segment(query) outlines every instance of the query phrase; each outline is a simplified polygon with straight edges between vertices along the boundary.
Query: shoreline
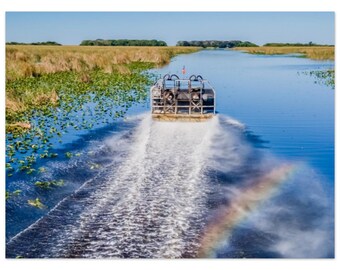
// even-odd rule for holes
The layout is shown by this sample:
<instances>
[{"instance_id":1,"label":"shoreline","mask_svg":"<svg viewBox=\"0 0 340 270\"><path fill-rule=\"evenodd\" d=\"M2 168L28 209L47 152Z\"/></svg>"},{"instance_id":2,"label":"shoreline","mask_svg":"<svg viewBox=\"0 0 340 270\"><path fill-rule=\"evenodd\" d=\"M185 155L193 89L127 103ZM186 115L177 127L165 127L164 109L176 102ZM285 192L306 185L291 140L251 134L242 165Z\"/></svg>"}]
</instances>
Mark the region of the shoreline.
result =
<instances>
[{"instance_id":1,"label":"shoreline","mask_svg":"<svg viewBox=\"0 0 340 270\"><path fill-rule=\"evenodd\" d=\"M335 47L315 46L308 46L303 47L293 46L283 46L277 47L263 46L261 47L242 47L232 48L233 50L242 51L250 54L271 55L279 55L284 54L299 53L303 55L303 57L309 58L315 60L335 60L334 55Z\"/></svg>"}]
</instances>

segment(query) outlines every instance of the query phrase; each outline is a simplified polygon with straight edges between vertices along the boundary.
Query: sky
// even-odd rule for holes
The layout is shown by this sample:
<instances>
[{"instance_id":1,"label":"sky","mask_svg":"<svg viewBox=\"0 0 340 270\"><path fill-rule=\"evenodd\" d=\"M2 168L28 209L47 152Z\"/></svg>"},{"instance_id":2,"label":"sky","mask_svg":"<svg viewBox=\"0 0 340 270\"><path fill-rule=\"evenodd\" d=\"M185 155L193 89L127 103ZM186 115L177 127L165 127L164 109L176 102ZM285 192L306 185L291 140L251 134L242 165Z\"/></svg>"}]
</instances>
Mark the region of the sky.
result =
<instances>
[{"instance_id":1,"label":"sky","mask_svg":"<svg viewBox=\"0 0 340 270\"><path fill-rule=\"evenodd\" d=\"M335 44L335 20L333 12L153 12L19 12L6 12L6 42L28 42L55 41L64 45L78 45L84 39L156 39L165 41L169 45L175 45L178 40L235 40L250 41L260 45L269 42L296 42L307 43L311 41L320 44Z\"/></svg>"}]
</instances>

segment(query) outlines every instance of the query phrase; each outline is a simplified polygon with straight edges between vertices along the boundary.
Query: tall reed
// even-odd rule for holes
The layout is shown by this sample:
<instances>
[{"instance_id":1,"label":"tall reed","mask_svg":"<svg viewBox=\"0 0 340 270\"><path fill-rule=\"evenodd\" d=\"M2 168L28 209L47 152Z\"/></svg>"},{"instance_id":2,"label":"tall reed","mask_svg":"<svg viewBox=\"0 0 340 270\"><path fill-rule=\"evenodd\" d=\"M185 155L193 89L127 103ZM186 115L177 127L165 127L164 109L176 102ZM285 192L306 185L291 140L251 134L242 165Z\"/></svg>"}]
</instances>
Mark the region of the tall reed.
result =
<instances>
[{"instance_id":1,"label":"tall reed","mask_svg":"<svg viewBox=\"0 0 340 270\"><path fill-rule=\"evenodd\" d=\"M82 72L97 69L110 73L114 71L124 73L129 72L125 65L135 62L143 62L152 63L157 66L169 63L171 58L178 54L195 52L200 48L186 47L114 47L92 46L32 46L6 45L6 80L9 81L26 77L37 77L43 74L54 73L64 71L71 71Z\"/></svg>"},{"instance_id":2,"label":"tall reed","mask_svg":"<svg viewBox=\"0 0 340 270\"><path fill-rule=\"evenodd\" d=\"M269 55L282 54L299 53L305 55L305 57L316 60L334 60L334 47L333 47L314 46L316 47L244 47L234 48L235 50L239 50L244 51L248 53L255 54L260 54Z\"/></svg>"}]
</instances>

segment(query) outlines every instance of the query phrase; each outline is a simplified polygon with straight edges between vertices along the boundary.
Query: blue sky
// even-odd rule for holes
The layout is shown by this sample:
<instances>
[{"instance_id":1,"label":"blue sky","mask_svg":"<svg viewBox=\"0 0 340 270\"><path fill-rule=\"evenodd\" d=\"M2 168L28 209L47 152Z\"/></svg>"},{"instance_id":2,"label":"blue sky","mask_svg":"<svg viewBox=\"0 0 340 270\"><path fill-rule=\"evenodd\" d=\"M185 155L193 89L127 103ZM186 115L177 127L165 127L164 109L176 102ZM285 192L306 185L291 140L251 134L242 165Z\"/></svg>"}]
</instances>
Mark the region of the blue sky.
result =
<instances>
[{"instance_id":1,"label":"blue sky","mask_svg":"<svg viewBox=\"0 0 340 270\"><path fill-rule=\"evenodd\" d=\"M127 12L6 12L6 42L16 41L20 42L55 41L66 45L75 45L86 39L95 39L99 38L106 39L157 39L166 41L170 45L175 45L178 40L203 40L207 39L226 40L247 40L260 45L269 42L313 42L323 44L334 44L335 36L334 13L330 12L223 12L219 13L209 12Z\"/></svg>"}]
</instances>

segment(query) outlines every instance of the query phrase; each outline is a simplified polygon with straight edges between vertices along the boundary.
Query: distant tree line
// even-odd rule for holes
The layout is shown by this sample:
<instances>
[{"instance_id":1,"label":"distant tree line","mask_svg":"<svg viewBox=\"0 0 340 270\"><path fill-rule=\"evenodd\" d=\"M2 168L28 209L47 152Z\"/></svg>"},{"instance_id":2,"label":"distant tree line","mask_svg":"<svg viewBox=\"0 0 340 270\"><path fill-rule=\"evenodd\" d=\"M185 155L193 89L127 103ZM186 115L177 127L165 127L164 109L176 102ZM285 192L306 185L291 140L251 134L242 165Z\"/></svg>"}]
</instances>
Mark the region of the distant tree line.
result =
<instances>
[{"instance_id":1,"label":"distant tree line","mask_svg":"<svg viewBox=\"0 0 340 270\"><path fill-rule=\"evenodd\" d=\"M257 47L259 46L255 44L248 41L233 40L229 41L209 40L206 40L202 41L178 41L176 45L177 46L191 46L207 48L207 47L222 48L244 47Z\"/></svg>"},{"instance_id":2,"label":"distant tree line","mask_svg":"<svg viewBox=\"0 0 340 270\"><path fill-rule=\"evenodd\" d=\"M54 41L47 41L45 42L35 42L31 43L15 42L7 42L6 45L50 45L59 46L63 45Z\"/></svg>"},{"instance_id":3,"label":"distant tree line","mask_svg":"<svg viewBox=\"0 0 340 270\"><path fill-rule=\"evenodd\" d=\"M307 43L267 43L262 46L271 47L287 47L285 46L293 47L297 47L314 46L325 46L332 47L335 45L326 45L318 44L311 42Z\"/></svg>"},{"instance_id":4,"label":"distant tree line","mask_svg":"<svg viewBox=\"0 0 340 270\"><path fill-rule=\"evenodd\" d=\"M111 40L98 39L94 40L83 40L80 45L81 46L167 46L167 43L163 41L154 39L152 40L139 40L121 39Z\"/></svg>"}]
</instances>

